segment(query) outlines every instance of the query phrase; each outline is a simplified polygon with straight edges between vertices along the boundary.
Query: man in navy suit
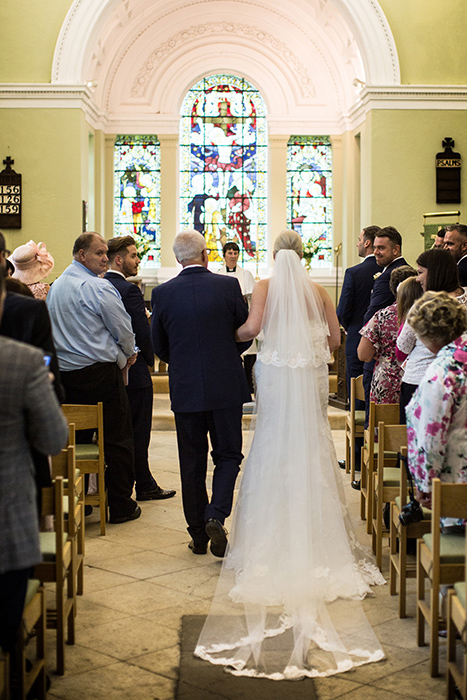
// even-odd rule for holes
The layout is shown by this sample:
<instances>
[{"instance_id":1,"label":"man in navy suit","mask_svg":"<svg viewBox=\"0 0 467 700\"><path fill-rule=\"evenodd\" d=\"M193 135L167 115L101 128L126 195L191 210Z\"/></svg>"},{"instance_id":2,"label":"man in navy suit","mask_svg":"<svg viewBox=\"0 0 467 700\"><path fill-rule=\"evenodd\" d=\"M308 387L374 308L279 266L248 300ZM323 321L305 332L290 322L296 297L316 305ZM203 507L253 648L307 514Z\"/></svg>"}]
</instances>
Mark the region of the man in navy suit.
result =
<instances>
[{"instance_id":1,"label":"man in navy suit","mask_svg":"<svg viewBox=\"0 0 467 700\"><path fill-rule=\"evenodd\" d=\"M457 262L459 275L460 284L463 288L467 286L467 226L462 224L454 224L446 227L446 231L444 239L444 246L451 254Z\"/></svg>"},{"instance_id":2,"label":"man in navy suit","mask_svg":"<svg viewBox=\"0 0 467 700\"><path fill-rule=\"evenodd\" d=\"M235 330L245 322L249 314L237 279L208 272L208 254L205 238L194 230L182 232L176 236L173 247L175 257L184 268L177 277L155 288L152 294L152 335L154 351L159 358L168 363L171 406L175 416L181 476L184 513L192 540L189 545L194 554L205 554L210 539L212 554L223 558L227 542L226 532L223 523L231 512L235 482L242 459L242 404L251 400L240 355L249 345L235 343ZM211 441L214 467L211 502L206 490L208 433Z\"/></svg>"},{"instance_id":3,"label":"man in navy suit","mask_svg":"<svg viewBox=\"0 0 467 700\"><path fill-rule=\"evenodd\" d=\"M363 319L369 303L375 275L380 269L374 255L373 244L375 237L382 229L378 226L370 226L363 229L358 237L357 246L358 254L364 261L346 270L342 287L339 303L336 311L340 322L347 334L345 347L346 361L346 373L347 393L350 398L350 378L360 376L363 372L363 363L358 359L357 348L361 337L359 332L363 325ZM364 411L364 402L357 401L356 408ZM359 450L357 448L356 465L360 465ZM340 459L339 464L341 468L345 468L345 461Z\"/></svg>"},{"instance_id":4,"label":"man in navy suit","mask_svg":"<svg viewBox=\"0 0 467 700\"><path fill-rule=\"evenodd\" d=\"M365 258L363 262L347 269L345 273L341 294L337 310L338 317L347 334L345 350L346 354L346 369L347 391L350 396L350 378L360 376L363 370L363 363L357 358L357 349L360 339L359 332L363 325L363 320L369 304L375 274L381 270L374 256L373 245L375 237L382 230L377 226L370 226L363 229L358 238L357 247L359 256Z\"/></svg>"},{"instance_id":5,"label":"man in navy suit","mask_svg":"<svg viewBox=\"0 0 467 700\"><path fill-rule=\"evenodd\" d=\"M139 350L137 361L128 369L128 383L126 387L131 413L133 433L135 475L137 500L141 501L167 499L174 496L176 491L172 489L162 489L154 479L149 468L148 453L152 427L153 387L149 367L154 364L154 353L152 347L150 328L146 313L143 295L138 287L125 279L138 273L139 259L134 239L130 236L120 236L107 241L108 248L109 270L104 277L119 291L125 308L131 319L132 329L135 335L135 343Z\"/></svg>"},{"instance_id":6,"label":"man in navy suit","mask_svg":"<svg viewBox=\"0 0 467 700\"><path fill-rule=\"evenodd\" d=\"M389 285L391 273L395 268L408 264L401 255L402 239L400 234L393 226L386 226L374 239L374 252L379 268L383 270L376 278L374 282L369 305L364 317L362 325L366 324L377 311L394 303L395 299ZM363 381L365 393L365 403L366 417L365 426L368 422L370 387L375 361L364 362ZM361 484L358 480L351 483L354 488L359 489Z\"/></svg>"}]
</instances>

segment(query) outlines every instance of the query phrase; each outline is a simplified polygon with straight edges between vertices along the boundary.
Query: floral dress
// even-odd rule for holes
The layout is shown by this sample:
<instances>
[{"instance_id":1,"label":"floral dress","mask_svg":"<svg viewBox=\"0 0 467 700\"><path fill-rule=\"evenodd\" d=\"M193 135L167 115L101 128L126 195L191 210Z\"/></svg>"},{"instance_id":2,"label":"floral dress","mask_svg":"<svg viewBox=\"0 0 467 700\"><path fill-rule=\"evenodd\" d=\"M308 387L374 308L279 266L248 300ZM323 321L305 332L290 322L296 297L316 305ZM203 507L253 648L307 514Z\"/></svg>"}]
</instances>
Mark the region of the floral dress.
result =
<instances>
[{"instance_id":1,"label":"floral dress","mask_svg":"<svg viewBox=\"0 0 467 700\"><path fill-rule=\"evenodd\" d=\"M408 436L408 454L409 466L419 491L426 493L430 492L432 479L439 478L444 482L459 483L467 483L467 332L460 337L442 348L427 370L425 375L406 409Z\"/></svg>"},{"instance_id":2,"label":"floral dress","mask_svg":"<svg viewBox=\"0 0 467 700\"><path fill-rule=\"evenodd\" d=\"M395 351L398 328L397 305L395 303L376 312L366 325L361 329L360 334L371 342L375 349L375 364L370 391L370 400L378 404L399 403L401 381L403 372L396 358Z\"/></svg>"}]
</instances>

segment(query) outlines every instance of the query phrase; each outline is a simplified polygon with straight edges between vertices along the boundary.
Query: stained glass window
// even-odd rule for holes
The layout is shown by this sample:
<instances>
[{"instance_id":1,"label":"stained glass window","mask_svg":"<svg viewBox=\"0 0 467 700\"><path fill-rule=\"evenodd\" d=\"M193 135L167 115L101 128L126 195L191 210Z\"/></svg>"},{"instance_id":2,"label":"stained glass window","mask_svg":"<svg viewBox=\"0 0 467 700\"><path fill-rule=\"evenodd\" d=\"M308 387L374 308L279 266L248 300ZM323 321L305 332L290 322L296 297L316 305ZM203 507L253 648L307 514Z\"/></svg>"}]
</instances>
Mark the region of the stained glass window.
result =
<instances>
[{"instance_id":1,"label":"stained glass window","mask_svg":"<svg viewBox=\"0 0 467 700\"><path fill-rule=\"evenodd\" d=\"M181 226L187 228L194 228L205 236L212 261L222 261L222 246L229 241L237 242L240 249L240 263L264 262L266 254L266 216L267 128L265 104L258 90L245 80L231 75L215 75L201 80L188 92L182 104L180 142L181 182Z\"/></svg>"},{"instance_id":2,"label":"stained glass window","mask_svg":"<svg viewBox=\"0 0 467 700\"><path fill-rule=\"evenodd\" d=\"M115 235L130 235L134 237L140 254L141 266L147 268L158 267L160 263L160 145L156 136L118 136L115 144L114 167L114 227Z\"/></svg>"},{"instance_id":3,"label":"stained glass window","mask_svg":"<svg viewBox=\"0 0 467 700\"><path fill-rule=\"evenodd\" d=\"M312 240L320 246L312 261L313 267L330 267L332 263L332 220L333 216L332 195L332 146L328 136L293 136L289 139L287 153L287 212L288 226L299 232L304 241Z\"/></svg>"}]
</instances>

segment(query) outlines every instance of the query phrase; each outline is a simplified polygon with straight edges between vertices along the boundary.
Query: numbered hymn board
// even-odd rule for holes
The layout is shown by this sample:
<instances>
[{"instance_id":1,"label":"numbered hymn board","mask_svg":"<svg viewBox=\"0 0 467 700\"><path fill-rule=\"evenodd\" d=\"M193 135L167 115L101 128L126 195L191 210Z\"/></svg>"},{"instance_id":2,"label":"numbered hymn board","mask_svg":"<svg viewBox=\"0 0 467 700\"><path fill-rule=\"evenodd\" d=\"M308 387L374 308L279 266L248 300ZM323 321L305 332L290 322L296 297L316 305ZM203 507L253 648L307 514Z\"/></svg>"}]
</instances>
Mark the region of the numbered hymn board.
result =
<instances>
[{"instance_id":1,"label":"numbered hymn board","mask_svg":"<svg viewBox=\"0 0 467 700\"><path fill-rule=\"evenodd\" d=\"M0 228L21 228L22 187L21 180L22 176L14 171L10 166L15 162L9 156L2 162L7 166L0 174Z\"/></svg>"}]
</instances>

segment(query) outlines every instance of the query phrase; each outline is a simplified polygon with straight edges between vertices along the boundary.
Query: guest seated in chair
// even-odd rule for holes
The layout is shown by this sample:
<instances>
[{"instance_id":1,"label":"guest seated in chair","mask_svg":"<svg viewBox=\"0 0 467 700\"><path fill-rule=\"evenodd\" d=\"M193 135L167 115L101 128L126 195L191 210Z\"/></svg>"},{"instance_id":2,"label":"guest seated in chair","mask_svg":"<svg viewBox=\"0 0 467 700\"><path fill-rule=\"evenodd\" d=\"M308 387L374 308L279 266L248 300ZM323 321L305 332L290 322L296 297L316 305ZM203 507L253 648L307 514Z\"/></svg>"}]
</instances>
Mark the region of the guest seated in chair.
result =
<instances>
[{"instance_id":1,"label":"guest seated in chair","mask_svg":"<svg viewBox=\"0 0 467 700\"><path fill-rule=\"evenodd\" d=\"M32 447L44 455L57 453L65 446L68 436L68 426L53 389L52 383L44 362L44 354L42 350L0 335L0 352L2 360L0 366L0 603L0 648L7 652L13 652L21 621L30 569L41 560L39 544L39 526L36 498L35 472L31 451ZM5 272L3 250L0 254L0 320L2 315L5 296Z\"/></svg>"},{"instance_id":2,"label":"guest seated in chair","mask_svg":"<svg viewBox=\"0 0 467 700\"><path fill-rule=\"evenodd\" d=\"M447 293L428 291L416 302L409 313L407 321L420 339L435 356L406 409L408 433L408 461L417 489L417 498L424 507L431 508L431 480L438 477L442 482L467 483L467 317L465 307Z\"/></svg>"},{"instance_id":3,"label":"guest seated in chair","mask_svg":"<svg viewBox=\"0 0 467 700\"><path fill-rule=\"evenodd\" d=\"M358 348L358 358L366 363L376 359L370 390L370 400L378 404L389 403L398 403L402 376L402 370L395 356L397 332L402 321L399 316L398 310L412 304L422 293L421 285L414 280L414 284L410 283L406 287L408 278L415 278L417 272L406 264L393 270L390 277L390 290L397 299L394 303L378 311L374 315L360 331L361 339Z\"/></svg>"}]
</instances>

